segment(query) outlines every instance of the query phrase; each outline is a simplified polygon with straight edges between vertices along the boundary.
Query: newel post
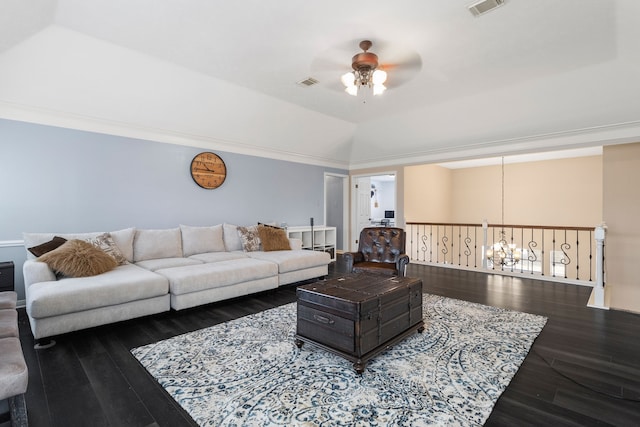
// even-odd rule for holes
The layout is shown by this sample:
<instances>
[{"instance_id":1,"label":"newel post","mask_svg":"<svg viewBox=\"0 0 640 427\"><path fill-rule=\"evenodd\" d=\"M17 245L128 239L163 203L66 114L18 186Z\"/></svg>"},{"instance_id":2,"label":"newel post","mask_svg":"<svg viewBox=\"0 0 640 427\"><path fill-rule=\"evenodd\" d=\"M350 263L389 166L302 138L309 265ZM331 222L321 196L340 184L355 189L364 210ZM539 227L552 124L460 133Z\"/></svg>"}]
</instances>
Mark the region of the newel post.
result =
<instances>
[{"instance_id":1,"label":"newel post","mask_svg":"<svg viewBox=\"0 0 640 427\"><path fill-rule=\"evenodd\" d=\"M607 309L609 308L605 305L604 282L604 246L606 231L606 226L604 223L595 228L594 236L596 241L596 282L594 287L592 304L590 304L591 307Z\"/></svg>"},{"instance_id":2,"label":"newel post","mask_svg":"<svg viewBox=\"0 0 640 427\"><path fill-rule=\"evenodd\" d=\"M488 262L486 254L487 253L488 245L488 223L486 219L484 219L482 224L483 230L483 237L482 254L481 252L482 260L482 268L484 269L488 269Z\"/></svg>"}]
</instances>

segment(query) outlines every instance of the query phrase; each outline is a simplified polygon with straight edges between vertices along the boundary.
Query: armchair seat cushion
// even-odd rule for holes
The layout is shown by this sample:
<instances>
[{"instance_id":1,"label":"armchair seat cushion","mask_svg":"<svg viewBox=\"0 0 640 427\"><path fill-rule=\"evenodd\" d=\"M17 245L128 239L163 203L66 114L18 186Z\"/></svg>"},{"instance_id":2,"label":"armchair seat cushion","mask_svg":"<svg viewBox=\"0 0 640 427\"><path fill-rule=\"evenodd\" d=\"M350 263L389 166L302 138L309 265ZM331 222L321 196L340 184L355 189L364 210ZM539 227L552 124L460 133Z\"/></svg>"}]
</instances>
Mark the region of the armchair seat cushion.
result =
<instances>
[{"instance_id":1,"label":"armchair seat cushion","mask_svg":"<svg viewBox=\"0 0 640 427\"><path fill-rule=\"evenodd\" d=\"M397 272L395 263L391 263L369 262L365 261L354 265L352 272L357 273L369 273L386 275L393 276L398 274Z\"/></svg>"}]
</instances>

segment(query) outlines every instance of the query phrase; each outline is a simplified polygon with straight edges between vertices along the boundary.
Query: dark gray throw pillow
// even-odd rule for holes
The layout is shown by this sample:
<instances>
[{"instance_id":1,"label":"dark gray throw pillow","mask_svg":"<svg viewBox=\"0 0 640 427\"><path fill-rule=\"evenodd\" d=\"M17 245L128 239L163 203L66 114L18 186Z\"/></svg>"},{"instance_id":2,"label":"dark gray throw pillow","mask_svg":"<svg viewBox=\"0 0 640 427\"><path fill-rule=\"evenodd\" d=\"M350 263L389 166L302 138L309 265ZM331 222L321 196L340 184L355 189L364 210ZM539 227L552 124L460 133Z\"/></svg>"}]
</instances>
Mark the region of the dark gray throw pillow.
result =
<instances>
[{"instance_id":1,"label":"dark gray throw pillow","mask_svg":"<svg viewBox=\"0 0 640 427\"><path fill-rule=\"evenodd\" d=\"M65 243L67 240L59 236L55 236L52 240L30 248L27 250L32 253L34 256L39 257L51 251L56 249Z\"/></svg>"}]
</instances>

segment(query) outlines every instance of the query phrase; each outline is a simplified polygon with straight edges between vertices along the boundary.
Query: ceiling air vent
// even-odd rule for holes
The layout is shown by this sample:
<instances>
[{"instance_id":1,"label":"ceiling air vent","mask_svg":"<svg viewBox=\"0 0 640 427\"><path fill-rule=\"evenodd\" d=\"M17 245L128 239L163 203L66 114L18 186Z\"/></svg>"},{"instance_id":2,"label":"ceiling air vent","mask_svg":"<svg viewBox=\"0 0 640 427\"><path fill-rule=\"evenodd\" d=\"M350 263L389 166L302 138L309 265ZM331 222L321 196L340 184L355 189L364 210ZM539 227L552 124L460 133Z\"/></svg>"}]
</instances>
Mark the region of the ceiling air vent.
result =
<instances>
[{"instance_id":1,"label":"ceiling air vent","mask_svg":"<svg viewBox=\"0 0 640 427\"><path fill-rule=\"evenodd\" d=\"M506 0L483 0L468 6L469 11L475 16L477 17L503 5Z\"/></svg>"},{"instance_id":2,"label":"ceiling air vent","mask_svg":"<svg viewBox=\"0 0 640 427\"><path fill-rule=\"evenodd\" d=\"M309 77L305 79L298 82L297 83L298 85L305 86L312 86L319 83L319 81L311 77Z\"/></svg>"}]
</instances>

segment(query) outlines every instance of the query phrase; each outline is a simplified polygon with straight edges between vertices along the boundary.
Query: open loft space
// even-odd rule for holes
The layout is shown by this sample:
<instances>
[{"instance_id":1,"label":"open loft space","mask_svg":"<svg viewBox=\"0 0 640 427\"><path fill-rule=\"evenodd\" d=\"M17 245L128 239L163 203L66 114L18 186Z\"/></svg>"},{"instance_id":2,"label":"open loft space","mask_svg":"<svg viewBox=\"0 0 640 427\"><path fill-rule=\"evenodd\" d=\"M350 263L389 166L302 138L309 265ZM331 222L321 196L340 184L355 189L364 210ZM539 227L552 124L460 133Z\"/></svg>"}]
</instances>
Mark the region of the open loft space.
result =
<instances>
[{"instance_id":1,"label":"open loft space","mask_svg":"<svg viewBox=\"0 0 640 427\"><path fill-rule=\"evenodd\" d=\"M637 269L640 259L640 61L640 3L636 0L489 0L325 1L320 5L300 1L12 0L0 1L0 182L5 183L0 223L0 427L28 418L31 426L81 426L226 425L218 417L228 413L228 425L268 425L263 419L284 416L306 421L307 402L347 401L341 408L314 406L314 422L325 419L392 425L399 419L425 425L445 419L456 425L638 425L640 292ZM383 324L363 323L320 308L329 291L313 301L313 288L343 289L347 280L362 280L363 271L378 271L365 286L383 285L399 302L381 314L402 310L386 338L363 352L360 340ZM256 382L259 374L269 392L235 390L244 400L209 393L210 377L221 379L217 392L227 393L227 385ZM194 360L190 379L203 398L185 402L181 365ZM332 373L321 390L308 375ZM354 388L361 376L366 376L372 389ZM337 376L342 379L344 396L335 397ZM399 399L388 412L384 402L391 394ZM407 378L415 394L393 379ZM202 374L198 359L215 372ZM376 260L372 248L386 241ZM359 336L343 325L358 325Z\"/></svg>"}]
</instances>

